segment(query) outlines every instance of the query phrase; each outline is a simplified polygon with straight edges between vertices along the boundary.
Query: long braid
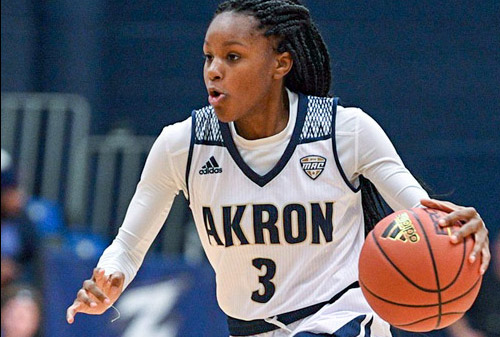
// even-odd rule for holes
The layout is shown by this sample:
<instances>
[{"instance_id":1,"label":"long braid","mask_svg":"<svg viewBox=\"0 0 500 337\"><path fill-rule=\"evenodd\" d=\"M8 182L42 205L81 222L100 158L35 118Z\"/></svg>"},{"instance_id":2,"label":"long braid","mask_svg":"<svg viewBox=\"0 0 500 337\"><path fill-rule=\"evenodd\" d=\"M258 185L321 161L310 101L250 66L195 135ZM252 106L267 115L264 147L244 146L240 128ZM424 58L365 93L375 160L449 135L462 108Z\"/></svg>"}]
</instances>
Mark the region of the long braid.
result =
<instances>
[{"instance_id":1,"label":"long braid","mask_svg":"<svg viewBox=\"0 0 500 337\"><path fill-rule=\"evenodd\" d=\"M301 4L300 0L229 0L220 4L216 11L216 15L225 12L245 13L254 17L260 22L259 29L265 29L264 36L275 36L279 38L279 43L277 49L279 53L287 52L291 54L294 63L291 70L285 78L285 86L294 92L323 97L328 96L331 84L331 76L330 57L325 43L319 31L310 16L309 10ZM365 233L369 232L379 220L389 213L374 185L366 178L360 176L360 183L365 224Z\"/></svg>"}]
</instances>

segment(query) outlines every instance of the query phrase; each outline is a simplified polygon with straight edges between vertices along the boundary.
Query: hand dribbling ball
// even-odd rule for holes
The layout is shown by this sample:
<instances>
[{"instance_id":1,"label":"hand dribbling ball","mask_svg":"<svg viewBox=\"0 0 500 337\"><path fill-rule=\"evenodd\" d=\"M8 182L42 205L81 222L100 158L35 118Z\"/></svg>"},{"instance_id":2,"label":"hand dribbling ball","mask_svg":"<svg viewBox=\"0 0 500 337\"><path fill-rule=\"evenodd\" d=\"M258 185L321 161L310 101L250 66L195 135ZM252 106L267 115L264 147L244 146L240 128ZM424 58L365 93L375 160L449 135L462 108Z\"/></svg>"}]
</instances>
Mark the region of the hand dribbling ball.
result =
<instances>
[{"instance_id":1,"label":"hand dribbling ball","mask_svg":"<svg viewBox=\"0 0 500 337\"><path fill-rule=\"evenodd\" d=\"M438 220L447 213L427 208L414 208L393 213L380 221L368 235L362 249L359 264L359 277L361 288L365 297L372 308L379 316L397 328L409 331L424 332L443 328L458 320L472 305L478 294L482 279L479 271L480 259L471 264L468 259L474 245L474 239L469 236L460 243L454 245L450 240L451 233L460 225L444 228L439 226Z\"/></svg>"}]
</instances>

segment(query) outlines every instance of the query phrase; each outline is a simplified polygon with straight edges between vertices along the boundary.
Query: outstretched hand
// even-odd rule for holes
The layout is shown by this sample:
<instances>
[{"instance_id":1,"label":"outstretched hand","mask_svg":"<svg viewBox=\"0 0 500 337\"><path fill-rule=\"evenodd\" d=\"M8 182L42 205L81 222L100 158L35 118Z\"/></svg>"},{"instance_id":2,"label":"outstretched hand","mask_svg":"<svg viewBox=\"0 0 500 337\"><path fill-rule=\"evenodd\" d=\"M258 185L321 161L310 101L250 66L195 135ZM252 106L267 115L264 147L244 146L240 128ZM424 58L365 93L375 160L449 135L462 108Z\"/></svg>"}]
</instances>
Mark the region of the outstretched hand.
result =
<instances>
[{"instance_id":1,"label":"outstretched hand","mask_svg":"<svg viewBox=\"0 0 500 337\"><path fill-rule=\"evenodd\" d=\"M476 210L472 207L467 207L459 206L450 202L431 199L422 199L421 204L426 207L440 210L449 213L439 220L439 225L443 227L451 226L459 222L463 224L460 229L452 233L451 239L452 243L458 243L462 242L464 238L470 235L474 235L475 243L472 253L469 257L469 262L474 263L480 253L482 257L480 272L483 275L487 269L490 262L491 256L489 245L488 231L482 219Z\"/></svg>"},{"instance_id":2,"label":"outstretched hand","mask_svg":"<svg viewBox=\"0 0 500 337\"><path fill-rule=\"evenodd\" d=\"M124 273L116 272L108 276L105 275L104 269L98 268L94 268L92 279L84 280L82 288L78 291L77 296L74 302L67 310L66 320L69 324L73 324L75 315L80 312L82 313L94 315L99 315L105 312L118 298L123 290L124 278Z\"/></svg>"}]
</instances>

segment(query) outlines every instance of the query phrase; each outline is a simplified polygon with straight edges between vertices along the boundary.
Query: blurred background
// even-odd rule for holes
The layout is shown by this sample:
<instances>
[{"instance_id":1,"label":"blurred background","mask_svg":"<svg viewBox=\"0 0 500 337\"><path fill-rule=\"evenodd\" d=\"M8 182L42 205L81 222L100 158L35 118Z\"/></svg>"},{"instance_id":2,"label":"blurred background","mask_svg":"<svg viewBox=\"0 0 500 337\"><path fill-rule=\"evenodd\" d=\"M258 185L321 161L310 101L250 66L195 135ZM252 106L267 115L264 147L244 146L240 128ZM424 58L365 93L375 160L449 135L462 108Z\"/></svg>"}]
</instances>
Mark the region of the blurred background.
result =
<instances>
[{"instance_id":1,"label":"blurred background","mask_svg":"<svg viewBox=\"0 0 500 337\"><path fill-rule=\"evenodd\" d=\"M151 145L164 126L187 118L192 110L207 104L202 75L202 46L204 34L218 2L195 0L132 1L2 0L1 7L2 287L2 337L124 336L227 336L225 318L215 302L214 276L204 257L184 198L179 197L135 281L117 303L122 318L112 323L117 314L112 309L100 317L78 316L71 327L65 323L65 311L84 279L88 278L101 252L111 242L122 220ZM332 58L333 92L345 106L359 106L375 118L390 136L409 169L439 196L462 205L475 205L490 229L493 262L485 278L480 296L466 318L445 331L423 334L394 333L399 336L500 337L500 251L498 210L500 195L500 5L498 1L388 1L304 0L324 37Z\"/></svg>"}]
</instances>

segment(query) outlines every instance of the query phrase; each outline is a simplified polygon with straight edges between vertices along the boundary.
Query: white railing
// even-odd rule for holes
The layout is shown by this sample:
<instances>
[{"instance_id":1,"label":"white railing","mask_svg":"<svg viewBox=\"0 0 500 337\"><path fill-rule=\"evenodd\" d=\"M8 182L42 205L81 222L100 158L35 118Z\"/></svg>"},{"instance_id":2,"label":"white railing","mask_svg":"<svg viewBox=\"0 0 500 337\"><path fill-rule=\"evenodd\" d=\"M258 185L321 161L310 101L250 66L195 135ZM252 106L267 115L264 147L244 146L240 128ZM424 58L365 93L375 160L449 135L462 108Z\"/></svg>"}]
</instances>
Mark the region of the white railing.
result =
<instances>
[{"instance_id":1,"label":"white railing","mask_svg":"<svg viewBox=\"0 0 500 337\"><path fill-rule=\"evenodd\" d=\"M88 103L82 96L66 94L25 93L1 93L1 146L13 156L15 165L20 175L20 183L28 194L35 194L51 200L57 201L67 210L74 201L65 192L77 175L80 167L86 162L86 158L77 153L79 147L85 147L88 138L90 122L90 108Z\"/></svg>"},{"instance_id":2,"label":"white railing","mask_svg":"<svg viewBox=\"0 0 500 337\"><path fill-rule=\"evenodd\" d=\"M73 209L77 215L87 211L86 217L92 225L94 233L109 234L109 226L119 225L122 221L139 179L145 159L154 141L155 137L137 136L124 129L115 129L109 135L101 136L90 136L87 149L80 149L88 153L82 155L88 158L85 176L87 177L86 184L74 192L81 194L76 198L81 201L78 209Z\"/></svg>"},{"instance_id":3,"label":"white railing","mask_svg":"<svg viewBox=\"0 0 500 337\"><path fill-rule=\"evenodd\" d=\"M110 238L115 234L124 217L129 203L135 191L145 160L156 137L138 136L125 129L115 129L107 135L90 135L90 107L86 100L80 96L67 94L13 93L1 93L1 146L12 155L14 164L21 176L20 182L28 194L40 196L57 202L63 207L67 224L84 227L95 233ZM172 206L165 229L159 236L158 250L167 253L184 253L187 258L196 260L200 258L200 247L185 198L179 195Z\"/></svg>"}]
</instances>

